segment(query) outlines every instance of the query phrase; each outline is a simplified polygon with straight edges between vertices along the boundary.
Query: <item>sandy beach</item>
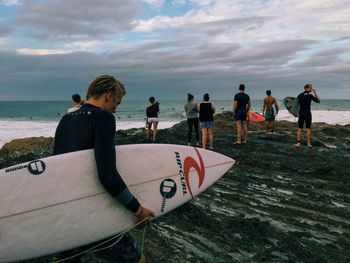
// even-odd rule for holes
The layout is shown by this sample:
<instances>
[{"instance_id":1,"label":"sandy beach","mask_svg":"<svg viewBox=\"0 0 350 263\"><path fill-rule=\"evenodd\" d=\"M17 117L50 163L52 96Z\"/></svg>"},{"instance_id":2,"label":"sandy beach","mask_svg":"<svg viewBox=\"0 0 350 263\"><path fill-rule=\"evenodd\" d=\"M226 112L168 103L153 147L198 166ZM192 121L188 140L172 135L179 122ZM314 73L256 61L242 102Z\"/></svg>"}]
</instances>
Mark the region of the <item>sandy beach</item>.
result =
<instances>
[{"instance_id":1,"label":"sandy beach","mask_svg":"<svg viewBox=\"0 0 350 263\"><path fill-rule=\"evenodd\" d=\"M350 181L349 177L350 163L350 125L343 126L320 123L313 125L313 148L310 152L305 145L300 149L295 149L293 145L296 139L296 123L282 121L276 122L276 133L267 135L263 124L250 124L249 141L247 145L234 146L234 130L230 112L215 115L215 150L235 159L237 163L225 176L198 197L172 212L154 221L146 233L145 252L150 262L350 262L350 256ZM50 155L52 144L52 138L32 138L6 144L0 151L0 168L10 165ZM172 128L159 130L159 143L186 144L186 124L182 122ZM143 143L145 139L145 129L118 130L115 144ZM88 253L69 262L113 262L113 248L97 253ZM23 262L51 262L84 251L86 247ZM142 238L143 230L131 231L138 239Z\"/></svg>"}]
</instances>

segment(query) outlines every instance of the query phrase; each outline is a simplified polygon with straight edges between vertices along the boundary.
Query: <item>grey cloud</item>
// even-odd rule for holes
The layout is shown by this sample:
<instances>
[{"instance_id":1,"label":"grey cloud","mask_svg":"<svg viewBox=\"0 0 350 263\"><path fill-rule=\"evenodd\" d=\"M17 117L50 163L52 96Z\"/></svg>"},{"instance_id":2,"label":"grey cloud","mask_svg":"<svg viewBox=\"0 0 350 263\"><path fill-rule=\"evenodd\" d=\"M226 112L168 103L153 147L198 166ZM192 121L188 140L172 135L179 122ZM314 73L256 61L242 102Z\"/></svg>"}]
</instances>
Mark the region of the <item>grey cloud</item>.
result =
<instances>
[{"instance_id":1,"label":"grey cloud","mask_svg":"<svg viewBox=\"0 0 350 263\"><path fill-rule=\"evenodd\" d=\"M203 58L225 58L233 52L237 50L239 50L240 46L239 44L233 43L211 43L209 44L204 44L197 47L199 51L198 55Z\"/></svg>"},{"instance_id":2,"label":"grey cloud","mask_svg":"<svg viewBox=\"0 0 350 263\"><path fill-rule=\"evenodd\" d=\"M345 41L350 40L350 36L343 36L345 37L338 38L333 40L334 42Z\"/></svg>"},{"instance_id":3,"label":"grey cloud","mask_svg":"<svg viewBox=\"0 0 350 263\"><path fill-rule=\"evenodd\" d=\"M29 1L24 4L20 10L14 23L18 27L27 27L31 29L33 36L43 38L60 38L102 36L129 30L132 22L138 16L139 10L138 3L134 0L106 0L98 2L91 0L77 0L73 1L57 0L53 0L47 2Z\"/></svg>"},{"instance_id":4,"label":"grey cloud","mask_svg":"<svg viewBox=\"0 0 350 263\"><path fill-rule=\"evenodd\" d=\"M2 36L6 36L10 34L12 31L13 33L14 28L9 24L6 21L5 23L1 22L1 18L0 21L0 37Z\"/></svg>"},{"instance_id":5,"label":"grey cloud","mask_svg":"<svg viewBox=\"0 0 350 263\"><path fill-rule=\"evenodd\" d=\"M193 35L191 36L198 35L204 35L212 37L227 32L234 32L239 29L240 30L244 29L248 31L262 27L266 22L267 22L274 18L266 16L264 17L260 17L253 17L239 18L225 19L208 22L199 23L186 25L186 27L180 28L173 30L178 34Z\"/></svg>"},{"instance_id":6,"label":"grey cloud","mask_svg":"<svg viewBox=\"0 0 350 263\"><path fill-rule=\"evenodd\" d=\"M316 43L315 41L300 39L302 40L290 40L260 44L255 45L254 47L248 48L243 48L235 50L229 57L225 58L225 62L237 63L252 64L259 66L260 65L264 65L268 66L276 64L280 64L282 65L288 62L291 58L295 57L297 52L304 50L310 45Z\"/></svg>"},{"instance_id":7,"label":"grey cloud","mask_svg":"<svg viewBox=\"0 0 350 263\"><path fill-rule=\"evenodd\" d=\"M302 62L293 64L292 66L295 67L324 67L329 65L343 62L345 60L340 56L343 54L349 51L350 49L346 48L331 48L333 49L329 49L318 52L314 54L309 58L306 60Z\"/></svg>"}]
</instances>

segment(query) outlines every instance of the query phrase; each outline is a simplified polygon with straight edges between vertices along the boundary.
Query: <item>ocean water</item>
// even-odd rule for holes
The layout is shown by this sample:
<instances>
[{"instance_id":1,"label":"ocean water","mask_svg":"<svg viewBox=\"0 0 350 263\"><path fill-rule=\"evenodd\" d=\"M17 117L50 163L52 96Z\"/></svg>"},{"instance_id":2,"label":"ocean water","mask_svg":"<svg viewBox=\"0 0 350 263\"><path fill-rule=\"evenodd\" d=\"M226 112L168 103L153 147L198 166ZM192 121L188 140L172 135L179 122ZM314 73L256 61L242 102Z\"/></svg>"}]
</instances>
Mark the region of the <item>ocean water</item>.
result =
<instances>
[{"instance_id":1,"label":"ocean water","mask_svg":"<svg viewBox=\"0 0 350 263\"><path fill-rule=\"evenodd\" d=\"M60 119L71 105L71 101L0 101L0 148L5 143L14 139L19 138L45 136L54 136L54 133ZM322 100L320 104L313 104L313 122L325 122L331 124L338 124L343 125L350 124L350 100ZM117 129L141 128L145 126L145 109L147 105L147 101L129 101L125 100L117 109L115 115L117 122ZM185 101L160 101L160 111L159 115L160 119L159 128L161 129L170 127L179 122L185 119L184 107ZM225 111L232 111L232 100L223 100L217 101L213 101L218 113ZM282 101L279 101L280 111L276 120L286 120L294 122L296 118L290 114L285 109ZM262 100L252 100L252 109L258 112L262 111Z\"/></svg>"}]
</instances>

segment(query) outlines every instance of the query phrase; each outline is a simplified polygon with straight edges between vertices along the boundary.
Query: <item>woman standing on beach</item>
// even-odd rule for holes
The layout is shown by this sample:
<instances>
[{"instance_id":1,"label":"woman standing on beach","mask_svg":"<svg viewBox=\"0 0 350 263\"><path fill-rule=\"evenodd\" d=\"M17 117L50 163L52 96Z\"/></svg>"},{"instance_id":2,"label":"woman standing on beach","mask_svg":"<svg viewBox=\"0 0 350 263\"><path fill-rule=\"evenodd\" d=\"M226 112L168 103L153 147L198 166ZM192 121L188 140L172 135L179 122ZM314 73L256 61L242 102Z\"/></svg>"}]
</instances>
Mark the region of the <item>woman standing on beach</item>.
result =
<instances>
[{"instance_id":1,"label":"woman standing on beach","mask_svg":"<svg viewBox=\"0 0 350 263\"><path fill-rule=\"evenodd\" d=\"M195 100L194 101L194 97L192 94L188 93L188 102L186 103L184 108L185 108L187 120L188 130L188 146L192 145L191 144L192 131L193 127L195 132L196 138L196 144L198 147L199 143L199 133L198 124L199 122L198 117L198 113L199 111L198 106Z\"/></svg>"},{"instance_id":2,"label":"woman standing on beach","mask_svg":"<svg viewBox=\"0 0 350 263\"><path fill-rule=\"evenodd\" d=\"M216 110L214 105L210 102L209 103L210 98L208 93L204 94L203 99L204 100L200 105L199 113L199 117L201 125L202 133L202 148L204 149L206 148L207 134L209 134L209 148L213 150L214 122L214 118L213 116Z\"/></svg>"},{"instance_id":3,"label":"woman standing on beach","mask_svg":"<svg viewBox=\"0 0 350 263\"><path fill-rule=\"evenodd\" d=\"M155 98L154 97L150 97L149 100L149 104L147 108L146 109L146 120L147 136L147 140L150 140L151 128L153 123L153 142L156 142L157 134L157 128L159 120L158 117L159 107L159 103L157 102L155 102Z\"/></svg>"}]
</instances>

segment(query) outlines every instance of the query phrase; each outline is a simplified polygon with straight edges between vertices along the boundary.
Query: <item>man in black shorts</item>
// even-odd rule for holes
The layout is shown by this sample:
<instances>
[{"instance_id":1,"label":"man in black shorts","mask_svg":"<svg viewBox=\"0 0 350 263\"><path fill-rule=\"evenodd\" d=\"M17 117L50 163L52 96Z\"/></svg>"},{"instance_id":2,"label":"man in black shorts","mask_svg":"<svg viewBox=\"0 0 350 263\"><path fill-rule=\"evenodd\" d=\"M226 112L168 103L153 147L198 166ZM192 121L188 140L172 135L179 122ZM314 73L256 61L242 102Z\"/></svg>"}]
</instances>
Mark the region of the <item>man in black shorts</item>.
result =
<instances>
[{"instance_id":1,"label":"man in black shorts","mask_svg":"<svg viewBox=\"0 0 350 263\"><path fill-rule=\"evenodd\" d=\"M55 155L76 151L90 149L94 149L95 160L97 165L98 177L105 189L123 205L134 214L136 223L150 216L154 216L153 212L146 208L141 206L137 200L128 189L122 178L116 168L115 135L116 127L115 118L113 114L116 110L117 105L121 103L122 98L125 94L125 89L123 84L122 84L112 76L104 75L98 77L90 83L87 92L87 102L77 110L63 116L57 128L55 135L55 141L53 153ZM124 235L117 245L117 249L114 254L116 262L137 262L140 258L140 250L138 245L130 235Z\"/></svg>"},{"instance_id":2,"label":"man in black shorts","mask_svg":"<svg viewBox=\"0 0 350 263\"><path fill-rule=\"evenodd\" d=\"M248 132L247 117L248 112L251 106L250 97L245 92L245 85L240 83L239 88L239 93L235 94L234 99L233 106L233 110L234 120L236 124L237 134L237 139L235 143L236 144L247 143L247 136ZM243 136L243 141L242 138L242 134Z\"/></svg>"},{"instance_id":3,"label":"man in black shorts","mask_svg":"<svg viewBox=\"0 0 350 263\"><path fill-rule=\"evenodd\" d=\"M317 94L315 88L314 90L311 84L306 84L304 87L304 92L300 93L297 98L300 106L299 113L298 125L297 142L298 143L294 145L298 148L300 148L301 144L302 130L304 126L304 122L306 127L307 146L310 148L312 147L311 142L311 125L312 121L311 106L311 101L313 101L317 103L320 103L320 99ZM313 91L314 95L310 94Z\"/></svg>"}]
</instances>

